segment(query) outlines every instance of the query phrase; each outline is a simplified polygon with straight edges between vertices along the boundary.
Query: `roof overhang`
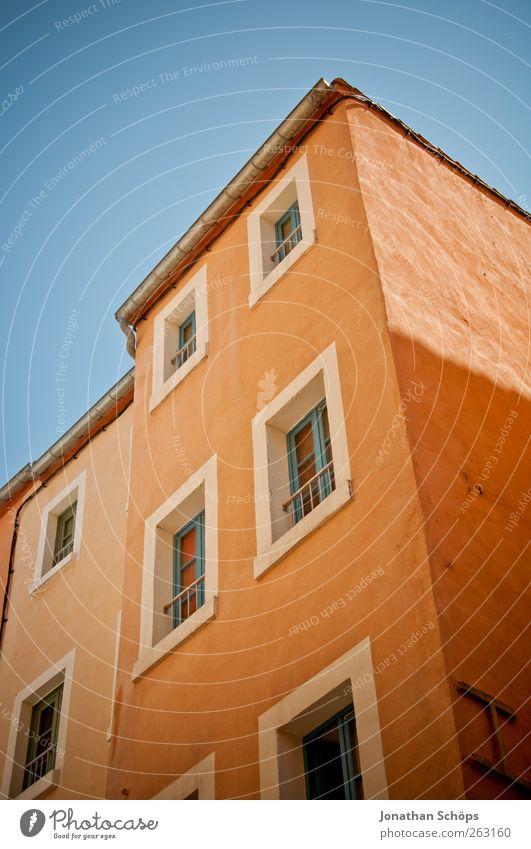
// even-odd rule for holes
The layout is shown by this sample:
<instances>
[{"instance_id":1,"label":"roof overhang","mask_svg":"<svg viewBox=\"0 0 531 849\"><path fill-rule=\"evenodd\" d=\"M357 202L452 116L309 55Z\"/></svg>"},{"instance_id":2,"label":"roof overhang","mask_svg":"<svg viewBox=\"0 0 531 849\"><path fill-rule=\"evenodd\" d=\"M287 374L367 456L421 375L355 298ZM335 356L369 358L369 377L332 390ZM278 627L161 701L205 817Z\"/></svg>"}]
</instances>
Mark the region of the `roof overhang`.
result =
<instances>
[{"instance_id":1,"label":"roof overhang","mask_svg":"<svg viewBox=\"0 0 531 849\"><path fill-rule=\"evenodd\" d=\"M119 308L115 316L126 336L128 352L134 357L134 339L132 331L150 309L176 281L200 256L242 210L251 197L260 191L292 153L299 140L320 122L337 102L346 98L356 100L374 109L435 156L445 161L477 185L486 189L529 220L529 213L484 182L385 109L342 79L336 77L331 84L321 78L308 92L275 131L257 151Z\"/></svg>"},{"instance_id":2,"label":"roof overhang","mask_svg":"<svg viewBox=\"0 0 531 849\"><path fill-rule=\"evenodd\" d=\"M101 430L117 418L132 402L134 391L134 368L127 373L101 398L55 443L36 461L25 466L0 489L0 512L19 495L33 484L48 479L83 447Z\"/></svg>"},{"instance_id":3,"label":"roof overhang","mask_svg":"<svg viewBox=\"0 0 531 849\"><path fill-rule=\"evenodd\" d=\"M331 106L346 93L367 100L362 93L342 81L336 80L332 84L320 79L200 216L176 243L116 312L116 317L125 333L128 327L134 328L145 312L199 256L202 252L242 210L254 190L258 192L273 175L279 165L289 157L295 142L318 122Z\"/></svg>"}]
</instances>

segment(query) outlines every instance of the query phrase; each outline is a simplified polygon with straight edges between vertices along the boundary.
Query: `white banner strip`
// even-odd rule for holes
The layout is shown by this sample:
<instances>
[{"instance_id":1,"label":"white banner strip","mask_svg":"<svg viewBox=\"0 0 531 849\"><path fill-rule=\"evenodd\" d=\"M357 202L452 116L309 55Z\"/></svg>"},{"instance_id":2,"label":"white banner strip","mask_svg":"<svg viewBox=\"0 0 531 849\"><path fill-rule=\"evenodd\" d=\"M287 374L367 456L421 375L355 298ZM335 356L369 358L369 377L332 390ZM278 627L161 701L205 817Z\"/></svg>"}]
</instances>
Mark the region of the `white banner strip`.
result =
<instances>
[{"instance_id":1,"label":"white banner strip","mask_svg":"<svg viewBox=\"0 0 531 849\"><path fill-rule=\"evenodd\" d=\"M228 846L232 849L298 849L320 849L334 845L353 847L417 846L450 847L485 845L489 847L522 847L530 845L528 828L529 810L525 803L516 801L328 802L205 801L197 803L210 810L195 811L182 801L37 801L34 806L22 801L1 801L2 845L8 848L31 845L36 849L68 843L99 845L103 842L118 847L176 847L188 845L202 849L210 844Z\"/></svg>"}]
</instances>

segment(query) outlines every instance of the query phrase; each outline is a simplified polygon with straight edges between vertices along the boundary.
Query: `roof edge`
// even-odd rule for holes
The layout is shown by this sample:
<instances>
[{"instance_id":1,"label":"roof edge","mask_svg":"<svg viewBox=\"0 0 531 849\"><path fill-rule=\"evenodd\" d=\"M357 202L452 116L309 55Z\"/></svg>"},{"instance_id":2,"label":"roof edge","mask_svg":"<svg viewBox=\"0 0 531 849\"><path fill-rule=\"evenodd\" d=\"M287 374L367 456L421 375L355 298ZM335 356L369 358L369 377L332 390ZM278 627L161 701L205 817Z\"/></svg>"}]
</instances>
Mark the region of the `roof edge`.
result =
<instances>
[{"instance_id":1,"label":"roof edge","mask_svg":"<svg viewBox=\"0 0 531 849\"><path fill-rule=\"evenodd\" d=\"M130 325L135 315L166 281L170 275L201 241L214 225L218 223L235 203L272 163L279 153L305 123L313 117L327 99L336 92L335 86L321 78L316 83L210 204L198 218L117 310L115 316L123 330L125 322Z\"/></svg>"},{"instance_id":2,"label":"roof edge","mask_svg":"<svg viewBox=\"0 0 531 849\"><path fill-rule=\"evenodd\" d=\"M307 122L313 120L323 108L330 107L343 98L351 98L367 104L404 131L406 135L421 144L426 150L456 169L475 184L491 193L513 210L521 214L527 219L531 219L531 214L448 155L387 110L341 78L335 78L330 84L321 78L309 91L205 210L116 311L115 316L127 338L127 350L134 358L134 343L131 329L141 317L141 312L147 307L171 285L172 275L190 259L194 250L222 220L225 228L230 222L229 211L242 196L270 167L281 151L290 148L287 144ZM289 158L289 149L284 158Z\"/></svg>"},{"instance_id":3,"label":"roof edge","mask_svg":"<svg viewBox=\"0 0 531 849\"><path fill-rule=\"evenodd\" d=\"M31 484L53 474L58 469L106 425L115 420L133 400L134 386L134 367L113 386L58 440L36 461L27 464L0 488L0 511Z\"/></svg>"}]
</instances>

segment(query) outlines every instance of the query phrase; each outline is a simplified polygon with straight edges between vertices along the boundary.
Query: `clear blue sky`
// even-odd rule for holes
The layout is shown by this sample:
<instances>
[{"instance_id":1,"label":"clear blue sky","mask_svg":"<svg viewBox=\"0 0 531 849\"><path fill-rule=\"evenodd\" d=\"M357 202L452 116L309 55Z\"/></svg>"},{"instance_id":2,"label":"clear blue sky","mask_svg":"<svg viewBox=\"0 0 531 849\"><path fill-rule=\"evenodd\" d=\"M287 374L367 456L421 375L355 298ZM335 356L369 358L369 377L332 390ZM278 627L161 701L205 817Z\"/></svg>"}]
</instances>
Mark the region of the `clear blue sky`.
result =
<instances>
[{"instance_id":1,"label":"clear blue sky","mask_svg":"<svg viewBox=\"0 0 531 849\"><path fill-rule=\"evenodd\" d=\"M389 0L320 0L239 0L215 3L126 0L44 0L34 5L28 0L3 0L0 12L2 95L0 158L1 221L0 234L2 408L1 477L2 482L59 438L58 426L69 426L132 365L113 312L251 154L318 78L344 77L511 198L528 207L531 202L529 157L524 150L531 134L528 103L531 6L528 0L445 0ZM198 71L205 64L249 56L249 63L236 69ZM58 414L58 388L64 389L64 422ZM76 165L73 157L97 142L91 153ZM119 94L144 83L146 88L135 97ZM78 310L76 329L67 329L72 310ZM67 362L62 385L56 378L60 362ZM66 332L68 357L60 359Z\"/></svg>"}]
</instances>

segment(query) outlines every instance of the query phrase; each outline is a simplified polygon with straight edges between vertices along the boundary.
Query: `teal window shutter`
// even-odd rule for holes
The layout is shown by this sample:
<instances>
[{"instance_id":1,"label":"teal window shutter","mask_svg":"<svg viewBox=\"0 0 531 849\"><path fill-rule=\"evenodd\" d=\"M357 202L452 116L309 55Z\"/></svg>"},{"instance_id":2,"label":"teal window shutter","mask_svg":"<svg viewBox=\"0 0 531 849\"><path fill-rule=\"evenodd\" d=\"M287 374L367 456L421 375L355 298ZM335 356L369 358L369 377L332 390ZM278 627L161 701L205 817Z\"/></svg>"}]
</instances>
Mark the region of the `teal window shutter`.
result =
<instances>
[{"instance_id":1,"label":"teal window shutter","mask_svg":"<svg viewBox=\"0 0 531 849\"><path fill-rule=\"evenodd\" d=\"M178 349L175 356L172 361L176 368L180 368L196 350L196 326L195 309L179 327L178 344Z\"/></svg>"},{"instance_id":2,"label":"teal window shutter","mask_svg":"<svg viewBox=\"0 0 531 849\"><path fill-rule=\"evenodd\" d=\"M276 253L277 263L281 262L285 257L302 238L302 234L300 228L300 215L298 202L296 202L275 222L275 238L277 249Z\"/></svg>"},{"instance_id":3,"label":"teal window shutter","mask_svg":"<svg viewBox=\"0 0 531 849\"><path fill-rule=\"evenodd\" d=\"M204 604L204 580L205 568L205 550L204 527L205 513L204 510L188 523L174 536L173 559L173 598L179 597L172 607L173 627L176 627L188 618L196 610Z\"/></svg>"},{"instance_id":4,"label":"teal window shutter","mask_svg":"<svg viewBox=\"0 0 531 849\"><path fill-rule=\"evenodd\" d=\"M330 465L332 458L326 403L324 399L302 419L287 435L287 445L291 495L299 493L292 502L293 520L297 522L315 506L328 496L334 487L333 469Z\"/></svg>"}]
</instances>

